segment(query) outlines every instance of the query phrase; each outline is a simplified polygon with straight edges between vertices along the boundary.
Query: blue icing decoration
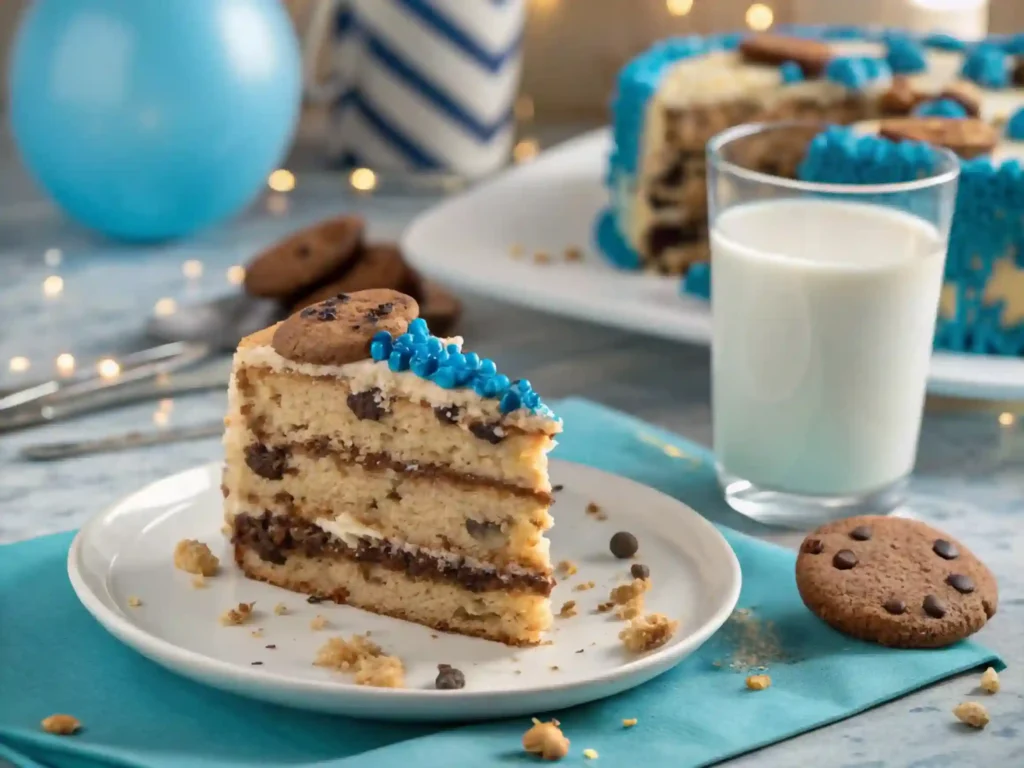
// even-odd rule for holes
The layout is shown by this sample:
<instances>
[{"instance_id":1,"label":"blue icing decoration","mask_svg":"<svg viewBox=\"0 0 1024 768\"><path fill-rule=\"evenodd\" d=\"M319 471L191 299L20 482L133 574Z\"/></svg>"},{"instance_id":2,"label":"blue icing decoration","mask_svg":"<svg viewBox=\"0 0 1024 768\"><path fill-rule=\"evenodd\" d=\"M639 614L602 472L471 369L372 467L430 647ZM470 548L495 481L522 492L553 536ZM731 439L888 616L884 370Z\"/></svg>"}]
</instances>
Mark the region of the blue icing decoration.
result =
<instances>
[{"instance_id":1,"label":"blue icing decoration","mask_svg":"<svg viewBox=\"0 0 1024 768\"><path fill-rule=\"evenodd\" d=\"M726 33L710 36L708 39L709 44L718 49L725 50L734 50L739 47L746 35L745 33L739 32Z\"/></svg>"},{"instance_id":2,"label":"blue icing decoration","mask_svg":"<svg viewBox=\"0 0 1024 768\"><path fill-rule=\"evenodd\" d=\"M961 74L965 77L984 87L992 89L999 89L1007 87L1010 79L1009 64L1009 58L1006 52L996 45L989 43L980 43L968 52L964 61Z\"/></svg>"},{"instance_id":3,"label":"blue icing decoration","mask_svg":"<svg viewBox=\"0 0 1024 768\"><path fill-rule=\"evenodd\" d=\"M616 224L614 211L607 209L598 216L595 231L595 239L599 248L612 263L619 268L632 270L639 269L641 262L639 254L631 248L619 231Z\"/></svg>"},{"instance_id":4,"label":"blue icing decoration","mask_svg":"<svg viewBox=\"0 0 1024 768\"><path fill-rule=\"evenodd\" d=\"M408 351L397 348L393 350L388 359L388 367L393 371L398 372L403 371L408 369L411 356Z\"/></svg>"},{"instance_id":5,"label":"blue icing decoration","mask_svg":"<svg viewBox=\"0 0 1024 768\"><path fill-rule=\"evenodd\" d=\"M963 105L958 102L951 99L940 99L924 102L914 109L913 114L916 116L927 117L967 118L968 114Z\"/></svg>"},{"instance_id":6,"label":"blue icing decoration","mask_svg":"<svg viewBox=\"0 0 1024 768\"><path fill-rule=\"evenodd\" d=\"M833 25L824 27L820 33L822 38L826 40L849 41L854 40L869 39L869 31L862 27L851 25Z\"/></svg>"},{"instance_id":7,"label":"blue icing decoration","mask_svg":"<svg viewBox=\"0 0 1024 768\"><path fill-rule=\"evenodd\" d=\"M838 83L852 90L860 90L873 81L892 74L888 66L883 60L864 57L838 57L829 62L824 73L828 80Z\"/></svg>"},{"instance_id":8,"label":"blue icing decoration","mask_svg":"<svg viewBox=\"0 0 1024 768\"><path fill-rule=\"evenodd\" d=\"M805 79L803 71L799 64L794 61L786 61L778 68L783 82L789 84L803 81Z\"/></svg>"},{"instance_id":9,"label":"blue icing decoration","mask_svg":"<svg viewBox=\"0 0 1024 768\"><path fill-rule=\"evenodd\" d=\"M926 36L922 43L927 47L950 51L961 51L966 49L967 45L964 41L946 33L933 33Z\"/></svg>"},{"instance_id":10,"label":"blue icing decoration","mask_svg":"<svg viewBox=\"0 0 1024 768\"><path fill-rule=\"evenodd\" d=\"M509 389L502 397L500 403L500 408L502 413L508 413L517 409L522 405L521 399L519 394Z\"/></svg>"},{"instance_id":11,"label":"blue icing decoration","mask_svg":"<svg viewBox=\"0 0 1024 768\"><path fill-rule=\"evenodd\" d=\"M711 268L709 263L705 262L692 263L682 281L682 288L684 293L698 296L705 299L710 299L711 285Z\"/></svg>"},{"instance_id":12,"label":"blue icing decoration","mask_svg":"<svg viewBox=\"0 0 1024 768\"><path fill-rule=\"evenodd\" d=\"M408 327L408 333L417 338L425 339L430 335L426 321L422 318L416 318L411 321Z\"/></svg>"},{"instance_id":13,"label":"blue icing decoration","mask_svg":"<svg viewBox=\"0 0 1024 768\"><path fill-rule=\"evenodd\" d=\"M1006 125L1005 131L1007 138L1017 141L1024 141L1024 106L1015 112L1010 118Z\"/></svg>"},{"instance_id":14,"label":"blue icing decoration","mask_svg":"<svg viewBox=\"0 0 1024 768\"><path fill-rule=\"evenodd\" d=\"M431 375L429 379L441 387L447 389L454 389L456 385L456 375L455 370L449 367L440 368Z\"/></svg>"},{"instance_id":15,"label":"blue icing decoration","mask_svg":"<svg viewBox=\"0 0 1024 768\"><path fill-rule=\"evenodd\" d=\"M464 354L465 367L469 370L475 371L480 367L481 361L478 354L471 352Z\"/></svg>"},{"instance_id":16,"label":"blue icing decoration","mask_svg":"<svg viewBox=\"0 0 1024 768\"><path fill-rule=\"evenodd\" d=\"M486 358L480 361L479 373L487 376L491 376L497 373L496 365L493 360Z\"/></svg>"},{"instance_id":17,"label":"blue icing decoration","mask_svg":"<svg viewBox=\"0 0 1024 768\"><path fill-rule=\"evenodd\" d=\"M1012 55L1017 55L1024 54L1024 34L1011 35L1000 41L999 45L1003 50Z\"/></svg>"},{"instance_id":18,"label":"blue icing decoration","mask_svg":"<svg viewBox=\"0 0 1024 768\"><path fill-rule=\"evenodd\" d=\"M893 35L887 41L887 48L886 61L894 74L913 74L925 71L927 67L924 48L917 42L905 36Z\"/></svg>"}]
</instances>

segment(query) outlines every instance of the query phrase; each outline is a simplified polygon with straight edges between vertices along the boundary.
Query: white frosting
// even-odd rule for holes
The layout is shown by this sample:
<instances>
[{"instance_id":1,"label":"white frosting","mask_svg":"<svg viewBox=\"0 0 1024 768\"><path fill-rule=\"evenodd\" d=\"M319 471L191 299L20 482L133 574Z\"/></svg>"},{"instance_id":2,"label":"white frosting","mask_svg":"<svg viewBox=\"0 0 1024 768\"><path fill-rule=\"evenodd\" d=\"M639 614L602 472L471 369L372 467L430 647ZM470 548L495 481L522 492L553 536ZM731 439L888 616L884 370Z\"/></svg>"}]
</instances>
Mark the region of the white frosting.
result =
<instances>
[{"instance_id":1,"label":"white frosting","mask_svg":"<svg viewBox=\"0 0 1024 768\"><path fill-rule=\"evenodd\" d=\"M535 413L525 407L503 415L497 399L480 397L472 388L445 389L409 371L395 372L390 369L386 361L363 360L342 365L318 365L292 361L283 357L270 345L240 348L235 356L235 369L242 367L263 367L278 372L291 372L313 377L330 377L346 381L355 393L377 388L384 399L402 398L436 407L456 406L471 418L492 422L500 419L503 425L516 427L528 432L539 432L554 434L561 431L561 420L551 414L540 411ZM459 336L442 340L447 344L456 344L461 348L463 341Z\"/></svg>"}]
</instances>

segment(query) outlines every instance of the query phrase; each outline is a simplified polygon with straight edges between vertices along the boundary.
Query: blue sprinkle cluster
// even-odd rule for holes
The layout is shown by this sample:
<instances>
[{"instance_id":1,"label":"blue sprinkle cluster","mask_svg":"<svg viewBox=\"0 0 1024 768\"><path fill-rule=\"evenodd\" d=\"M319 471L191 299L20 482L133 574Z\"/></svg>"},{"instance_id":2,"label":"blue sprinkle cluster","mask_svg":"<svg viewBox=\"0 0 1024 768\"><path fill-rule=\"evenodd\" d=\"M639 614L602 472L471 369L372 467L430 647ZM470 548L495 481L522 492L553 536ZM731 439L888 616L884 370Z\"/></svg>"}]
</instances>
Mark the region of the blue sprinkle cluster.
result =
<instances>
[{"instance_id":1,"label":"blue sprinkle cluster","mask_svg":"<svg viewBox=\"0 0 1024 768\"><path fill-rule=\"evenodd\" d=\"M886 61L893 73L898 74L915 74L925 71L927 66L924 48L921 44L905 35L892 35L887 40L887 48Z\"/></svg>"},{"instance_id":2,"label":"blue sprinkle cluster","mask_svg":"<svg viewBox=\"0 0 1024 768\"><path fill-rule=\"evenodd\" d=\"M988 42L978 44L966 54L961 73L966 78L985 88L996 89L1006 88L1010 81L1010 64L1009 55L997 45Z\"/></svg>"},{"instance_id":3,"label":"blue sprinkle cluster","mask_svg":"<svg viewBox=\"0 0 1024 768\"><path fill-rule=\"evenodd\" d=\"M495 363L472 352L464 352L455 344L445 344L444 340L430 334L426 320L417 317L409 325L407 331L396 338L386 331L381 331L374 335L369 348L373 361L386 362L392 372L411 371L419 377L433 382L444 389L471 388L482 397L499 400L501 413L506 414L523 407L535 413L550 413L528 381L523 379L513 381L498 371Z\"/></svg>"},{"instance_id":4,"label":"blue sprinkle cluster","mask_svg":"<svg viewBox=\"0 0 1024 768\"><path fill-rule=\"evenodd\" d=\"M1020 108L1011 116L1006 125L1005 132L1007 138L1016 141L1024 141L1024 108Z\"/></svg>"},{"instance_id":5,"label":"blue sprinkle cluster","mask_svg":"<svg viewBox=\"0 0 1024 768\"><path fill-rule=\"evenodd\" d=\"M946 33L933 33L926 36L923 40L923 44L927 47L949 51L963 51L967 47L966 43L962 40Z\"/></svg>"},{"instance_id":6,"label":"blue sprinkle cluster","mask_svg":"<svg viewBox=\"0 0 1024 768\"><path fill-rule=\"evenodd\" d=\"M924 102L914 109L913 114L920 117L968 118L968 114L966 108L961 104L954 100L945 98L943 99L934 100Z\"/></svg>"},{"instance_id":7,"label":"blue sprinkle cluster","mask_svg":"<svg viewBox=\"0 0 1024 768\"><path fill-rule=\"evenodd\" d=\"M843 184L880 184L906 182L930 175L937 169L938 156L933 148L922 142L892 142L872 134L861 135L848 127L834 126L827 129L812 140L798 170L799 179L816 182Z\"/></svg>"},{"instance_id":8,"label":"blue sprinkle cluster","mask_svg":"<svg viewBox=\"0 0 1024 768\"><path fill-rule=\"evenodd\" d=\"M805 77L801 67L796 61L787 61L778 67L783 83L789 84L803 81Z\"/></svg>"},{"instance_id":9,"label":"blue sprinkle cluster","mask_svg":"<svg viewBox=\"0 0 1024 768\"><path fill-rule=\"evenodd\" d=\"M865 57L837 57L829 62L824 73L828 80L838 83L851 90L860 90L875 80L886 77L890 77L892 73L887 63L880 59Z\"/></svg>"}]
</instances>

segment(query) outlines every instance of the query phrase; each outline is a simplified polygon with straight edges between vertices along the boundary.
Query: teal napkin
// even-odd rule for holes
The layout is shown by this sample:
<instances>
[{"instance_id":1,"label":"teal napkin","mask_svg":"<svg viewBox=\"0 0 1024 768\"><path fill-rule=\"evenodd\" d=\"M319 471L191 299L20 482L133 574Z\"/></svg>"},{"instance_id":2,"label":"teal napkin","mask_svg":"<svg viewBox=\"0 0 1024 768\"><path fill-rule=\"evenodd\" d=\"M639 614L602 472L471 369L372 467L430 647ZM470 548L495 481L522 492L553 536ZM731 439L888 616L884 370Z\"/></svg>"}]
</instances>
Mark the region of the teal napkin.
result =
<instances>
[{"instance_id":1,"label":"teal napkin","mask_svg":"<svg viewBox=\"0 0 1024 768\"><path fill-rule=\"evenodd\" d=\"M50 768L189 768L250 765L403 768L453 768L528 764L534 761L520 749L520 739L529 723L526 718L456 727L365 722L288 710L243 699L180 679L119 644L80 607L64 574L70 534L60 534L0 548L0 755L17 765ZM598 750L601 765L677 768L710 764L846 717L942 679L985 664L1003 665L993 653L968 641L942 651L894 651L854 641L829 629L804 609L794 588L793 553L724 528L743 568L744 584L739 603L761 622L771 621L788 662L768 660L773 687L757 694L745 690L745 672L731 670L729 660L765 652L745 631L722 631L674 670L633 691L557 714L573 744L566 765L584 765L583 748ZM558 407L567 425L556 455L627 476L680 498L715 520L730 519L716 487L710 454L700 447L614 411L582 400L569 400ZM54 737L39 731L40 719L55 712L72 713L84 723L84 731L73 737ZM627 730L620 726L622 718L638 718L638 726Z\"/></svg>"}]
</instances>

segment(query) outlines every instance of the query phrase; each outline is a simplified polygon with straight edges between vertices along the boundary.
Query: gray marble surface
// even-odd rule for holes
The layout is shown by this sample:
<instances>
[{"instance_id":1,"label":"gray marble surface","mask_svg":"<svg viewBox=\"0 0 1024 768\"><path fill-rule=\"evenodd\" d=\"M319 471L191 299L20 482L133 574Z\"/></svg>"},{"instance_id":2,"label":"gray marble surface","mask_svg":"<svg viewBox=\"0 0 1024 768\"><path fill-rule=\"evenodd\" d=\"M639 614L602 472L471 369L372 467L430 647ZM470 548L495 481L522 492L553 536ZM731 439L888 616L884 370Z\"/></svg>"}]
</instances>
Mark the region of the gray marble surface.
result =
<instances>
[{"instance_id":1,"label":"gray marble surface","mask_svg":"<svg viewBox=\"0 0 1024 768\"><path fill-rule=\"evenodd\" d=\"M34 191L6 153L0 173L0 389L54 374L57 355L71 353L80 368L146 345L140 329L159 299L172 299L182 305L233 290L226 271L283 232L338 210L358 211L368 217L373 238L395 237L414 214L431 203L430 197L353 196L340 176L300 172L296 192L264 199L238 221L185 243L143 248L107 243L62 220ZM975 692L976 676L949 681L848 720L733 761L733 765L766 768L813 765L859 768L1024 765L1024 542L1024 437L1016 422L1003 426L998 416L1015 409L930 400L924 424L917 470L912 485L912 514L935 523L968 543L996 572L1001 587L1000 613L977 638L1003 654L1010 664L999 695L983 699L994 719L984 732L969 732L953 720L950 709ZM462 331L480 351L530 379L547 400L578 394L633 414L705 444L711 442L708 351L602 328L467 296ZM223 392L212 392L150 403L0 437L0 543L72 528L129 492L164 475L220 457L220 444L214 439L50 463L29 463L17 455L25 444L158 428L157 422L181 426L220 418L226 404ZM733 518L725 522L792 547L800 536L766 530ZM44 296L43 281L52 274L63 278L63 289L57 296ZM186 278L182 265L192 259L202 263L202 276ZM11 358L28 357L28 371L10 371Z\"/></svg>"}]
</instances>

